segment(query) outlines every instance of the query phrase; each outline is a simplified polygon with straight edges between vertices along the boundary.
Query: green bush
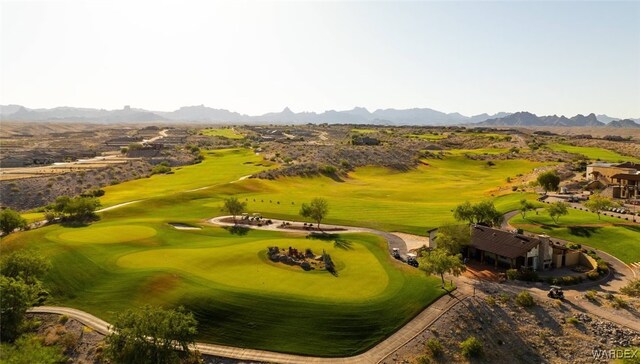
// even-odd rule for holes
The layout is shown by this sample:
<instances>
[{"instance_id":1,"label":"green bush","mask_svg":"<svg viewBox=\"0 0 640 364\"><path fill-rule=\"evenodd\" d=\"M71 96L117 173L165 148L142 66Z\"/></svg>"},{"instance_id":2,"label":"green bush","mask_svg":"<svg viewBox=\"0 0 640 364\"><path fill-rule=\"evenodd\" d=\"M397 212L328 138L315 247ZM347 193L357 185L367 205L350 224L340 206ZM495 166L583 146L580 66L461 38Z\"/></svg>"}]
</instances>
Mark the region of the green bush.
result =
<instances>
[{"instance_id":1,"label":"green bush","mask_svg":"<svg viewBox=\"0 0 640 364\"><path fill-rule=\"evenodd\" d=\"M620 292L626 295L633 297L640 297L640 279L634 279L636 280L631 280L627 285L620 289Z\"/></svg>"},{"instance_id":2,"label":"green bush","mask_svg":"<svg viewBox=\"0 0 640 364\"><path fill-rule=\"evenodd\" d=\"M570 242L566 244L566 247L570 249L576 250L581 249L581 244L579 244Z\"/></svg>"},{"instance_id":3,"label":"green bush","mask_svg":"<svg viewBox=\"0 0 640 364\"><path fill-rule=\"evenodd\" d=\"M608 263L601 259L600 259L598 260L597 261L597 269L602 273L606 273L610 270L609 269Z\"/></svg>"},{"instance_id":4,"label":"green bush","mask_svg":"<svg viewBox=\"0 0 640 364\"><path fill-rule=\"evenodd\" d=\"M62 315L58 320L59 323L64 324L69 320L69 317L66 315Z\"/></svg>"},{"instance_id":5,"label":"green bush","mask_svg":"<svg viewBox=\"0 0 640 364\"><path fill-rule=\"evenodd\" d=\"M535 303L534 299L528 291L522 291L516 295L516 296L515 300L518 305L522 307L532 307Z\"/></svg>"},{"instance_id":6,"label":"green bush","mask_svg":"<svg viewBox=\"0 0 640 364\"><path fill-rule=\"evenodd\" d=\"M585 298L586 298L591 301L597 301L598 293L596 290L589 290L584 294Z\"/></svg>"},{"instance_id":7,"label":"green bush","mask_svg":"<svg viewBox=\"0 0 640 364\"><path fill-rule=\"evenodd\" d=\"M154 167L153 168L151 172L152 176L154 174L166 174L171 172L171 167L165 162L163 162L158 165Z\"/></svg>"},{"instance_id":8,"label":"green bush","mask_svg":"<svg viewBox=\"0 0 640 364\"><path fill-rule=\"evenodd\" d=\"M511 297L508 293L504 292L501 292L498 296L498 300L502 303L507 303L510 301Z\"/></svg>"},{"instance_id":9,"label":"green bush","mask_svg":"<svg viewBox=\"0 0 640 364\"><path fill-rule=\"evenodd\" d=\"M571 317L567 319L567 323L574 324L572 325L577 325L579 324L579 320L575 317Z\"/></svg>"},{"instance_id":10,"label":"green bush","mask_svg":"<svg viewBox=\"0 0 640 364\"><path fill-rule=\"evenodd\" d=\"M435 338L431 338L425 342L425 345L433 357L437 357L441 356L444 351L443 347L439 340Z\"/></svg>"},{"instance_id":11,"label":"green bush","mask_svg":"<svg viewBox=\"0 0 640 364\"><path fill-rule=\"evenodd\" d=\"M621 309L626 308L628 307L628 303L623 299L619 297L614 297L611 304L616 309Z\"/></svg>"},{"instance_id":12,"label":"green bush","mask_svg":"<svg viewBox=\"0 0 640 364\"><path fill-rule=\"evenodd\" d=\"M516 280L519 278L519 274L517 269L508 269L506 272L507 279L512 280Z\"/></svg>"},{"instance_id":13,"label":"green bush","mask_svg":"<svg viewBox=\"0 0 640 364\"><path fill-rule=\"evenodd\" d=\"M597 280L600 276L600 272L599 274L598 270L594 270L587 273L587 278L591 280Z\"/></svg>"},{"instance_id":14,"label":"green bush","mask_svg":"<svg viewBox=\"0 0 640 364\"><path fill-rule=\"evenodd\" d=\"M461 350L461 354L465 357L469 358L480 357L483 353L483 346L482 342L478 339L476 337L472 336L463 341L459 345Z\"/></svg>"}]
</instances>

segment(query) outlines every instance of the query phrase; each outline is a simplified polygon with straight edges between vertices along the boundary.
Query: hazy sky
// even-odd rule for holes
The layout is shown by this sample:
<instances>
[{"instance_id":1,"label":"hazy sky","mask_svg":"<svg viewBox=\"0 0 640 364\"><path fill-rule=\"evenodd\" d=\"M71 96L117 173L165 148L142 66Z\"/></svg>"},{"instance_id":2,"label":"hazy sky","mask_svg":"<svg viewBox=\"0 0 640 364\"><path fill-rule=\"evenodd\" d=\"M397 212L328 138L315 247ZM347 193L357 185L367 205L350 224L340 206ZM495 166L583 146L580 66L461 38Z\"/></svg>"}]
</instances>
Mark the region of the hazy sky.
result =
<instances>
[{"instance_id":1,"label":"hazy sky","mask_svg":"<svg viewBox=\"0 0 640 364\"><path fill-rule=\"evenodd\" d=\"M370 109L424 107L469 115L488 112L527 110L539 114L605 113L616 117L640 117L640 2L332 2L170 1L1 1L0 104L16 103L30 107L76 106L115 109L126 105L155 110L172 110L181 106L200 104L252 114L278 111L288 106L295 111L343 110L359 105Z\"/></svg>"}]
</instances>

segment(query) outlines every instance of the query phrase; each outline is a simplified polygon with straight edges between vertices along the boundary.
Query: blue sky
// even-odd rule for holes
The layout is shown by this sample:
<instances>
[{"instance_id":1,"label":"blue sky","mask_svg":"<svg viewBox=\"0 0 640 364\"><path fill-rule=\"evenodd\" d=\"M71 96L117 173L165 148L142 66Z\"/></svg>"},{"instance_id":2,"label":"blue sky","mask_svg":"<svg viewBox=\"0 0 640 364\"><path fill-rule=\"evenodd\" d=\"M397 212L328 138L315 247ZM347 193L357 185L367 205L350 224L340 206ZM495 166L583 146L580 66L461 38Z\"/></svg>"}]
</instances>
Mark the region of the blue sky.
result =
<instances>
[{"instance_id":1,"label":"blue sky","mask_svg":"<svg viewBox=\"0 0 640 364\"><path fill-rule=\"evenodd\" d=\"M341 2L169 1L1 1L0 70L0 102L36 107L70 106L116 108L126 105L157 110L171 110L180 106L202 104L255 115L288 107L295 111L323 111L328 109L428 107L447 112L471 114L526 110L539 114L605 113L616 117L640 117L640 2Z\"/></svg>"}]
</instances>

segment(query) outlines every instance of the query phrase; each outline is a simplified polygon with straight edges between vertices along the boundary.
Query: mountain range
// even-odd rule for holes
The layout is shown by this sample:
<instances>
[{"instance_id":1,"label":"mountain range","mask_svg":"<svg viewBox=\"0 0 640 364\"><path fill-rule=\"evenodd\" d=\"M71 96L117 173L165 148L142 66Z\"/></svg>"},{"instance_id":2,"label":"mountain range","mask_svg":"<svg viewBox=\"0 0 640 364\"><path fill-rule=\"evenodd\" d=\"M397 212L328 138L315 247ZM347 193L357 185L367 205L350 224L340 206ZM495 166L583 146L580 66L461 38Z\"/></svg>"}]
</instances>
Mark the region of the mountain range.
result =
<instances>
[{"instance_id":1,"label":"mountain range","mask_svg":"<svg viewBox=\"0 0 640 364\"><path fill-rule=\"evenodd\" d=\"M203 105L182 107L174 111L153 111L128 107L117 110L65 107L59 107L48 109L30 109L20 105L0 105L0 119L10 121L59 121L115 123L165 121L207 123L213 122L228 123L284 123L288 124L327 123L368 124L393 125L467 125L474 124L483 125L528 126L605 126L604 122L620 121L616 124L622 127L633 127L634 120L622 120L606 116L590 114L586 116L580 115L570 118L554 116L539 117L527 112L519 112L514 114L503 112L491 115L485 113L472 116L466 116L459 113L446 113L427 108L397 109L379 109L371 112L365 108L359 107L343 111L329 110L321 113L309 112L295 113L287 107L282 111L253 116L222 109L211 108Z\"/></svg>"},{"instance_id":2,"label":"mountain range","mask_svg":"<svg viewBox=\"0 0 640 364\"><path fill-rule=\"evenodd\" d=\"M527 112L517 112L506 116L498 118L491 118L479 123L479 125L494 126L521 126L525 127L532 126L544 126L549 127L554 126L577 127L575 126L586 127L601 127L605 126L623 128L636 127L640 127L636 120L628 119L620 120L603 115L599 117L592 113L585 115L579 114L570 118L555 115L545 116L540 116ZM607 124L599 119L608 120Z\"/></svg>"}]
</instances>

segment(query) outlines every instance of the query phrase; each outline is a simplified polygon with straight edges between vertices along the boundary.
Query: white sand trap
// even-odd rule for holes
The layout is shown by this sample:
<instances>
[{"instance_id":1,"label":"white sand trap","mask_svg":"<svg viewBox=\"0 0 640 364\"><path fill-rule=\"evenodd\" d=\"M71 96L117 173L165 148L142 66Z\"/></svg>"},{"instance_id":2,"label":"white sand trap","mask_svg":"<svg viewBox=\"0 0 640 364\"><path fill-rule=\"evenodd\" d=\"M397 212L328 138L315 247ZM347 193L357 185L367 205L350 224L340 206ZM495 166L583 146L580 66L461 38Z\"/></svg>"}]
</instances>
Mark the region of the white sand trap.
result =
<instances>
[{"instance_id":1,"label":"white sand trap","mask_svg":"<svg viewBox=\"0 0 640 364\"><path fill-rule=\"evenodd\" d=\"M202 228L179 223L169 223L169 225L170 225L176 229L181 230L199 230Z\"/></svg>"},{"instance_id":2,"label":"white sand trap","mask_svg":"<svg viewBox=\"0 0 640 364\"><path fill-rule=\"evenodd\" d=\"M404 233L396 232L391 233L397 236L404 240L407 246L407 250L409 251L420 248L425 245L428 247L429 245L429 238L427 237L416 235Z\"/></svg>"}]
</instances>

